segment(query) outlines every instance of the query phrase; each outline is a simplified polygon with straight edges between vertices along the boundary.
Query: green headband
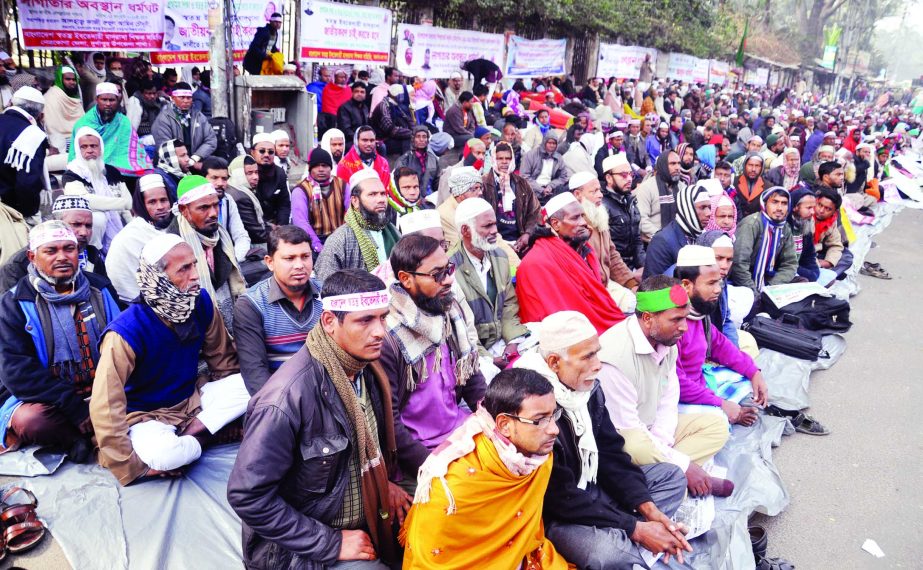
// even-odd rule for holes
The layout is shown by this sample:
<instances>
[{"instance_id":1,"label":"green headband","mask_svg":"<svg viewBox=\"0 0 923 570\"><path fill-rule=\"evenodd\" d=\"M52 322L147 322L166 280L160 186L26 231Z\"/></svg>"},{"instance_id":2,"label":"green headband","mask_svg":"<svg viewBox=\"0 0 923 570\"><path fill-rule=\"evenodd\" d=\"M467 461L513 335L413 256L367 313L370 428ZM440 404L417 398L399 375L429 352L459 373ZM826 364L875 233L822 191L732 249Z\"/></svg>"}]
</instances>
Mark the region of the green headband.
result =
<instances>
[{"instance_id":1,"label":"green headband","mask_svg":"<svg viewBox=\"0 0 923 570\"><path fill-rule=\"evenodd\" d=\"M657 313L674 308L685 307L689 301L688 295L683 287L677 284L671 287L652 291L640 292L636 293L637 302L636 307L636 313Z\"/></svg>"}]
</instances>

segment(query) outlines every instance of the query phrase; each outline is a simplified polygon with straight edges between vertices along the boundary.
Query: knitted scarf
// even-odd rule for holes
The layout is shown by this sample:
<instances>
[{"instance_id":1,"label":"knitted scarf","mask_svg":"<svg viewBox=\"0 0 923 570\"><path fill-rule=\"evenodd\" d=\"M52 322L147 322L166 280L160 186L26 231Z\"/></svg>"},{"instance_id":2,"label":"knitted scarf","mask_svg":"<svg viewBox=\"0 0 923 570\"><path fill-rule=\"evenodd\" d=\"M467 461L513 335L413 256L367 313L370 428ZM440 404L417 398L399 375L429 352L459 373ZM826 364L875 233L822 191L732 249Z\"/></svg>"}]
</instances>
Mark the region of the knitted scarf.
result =
<instances>
[{"instance_id":1,"label":"knitted scarf","mask_svg":"<svg viewBox=\"0 0 923 570\"><path fill-rule=\"evenodd\" d=\"M420 200L414 203L409 202L400 192L394 180L392 172L391 184L388 187L388 205L401 216L423 209L422 208Z\"/></svg>"},{"instance_id":2,"label":"knitted scarf","mask_svg":"<svg viewBox=\"0 0 923 570\"><path fill-rule=\"evenodd\" d=\"M361 477L361 495L371 538L379 555L386 560L391 558L393 538L390 521L386 516L388 509L388 479L387 468L381 452L357 397L353 380L369 363L355 359L330 338L321 326L315 326L306 337L306 346L312 357L322 365L329 376L342 402L356 439ZM386 387L388 382L379 382L384 392L382 400L385 405L385 414L390 417L390 390ZM386 439L393 440L393 433L386 433Z\"/></svg>"},{"instance_id":3,"label":"knitted scarf","mask_svg":"<svg viewBox=\"0 0 923 570\"><path fill-rule=\"evenodd\" d=\"M385 261L378 258L377 248L368 231L382 231L386 255L388 254L395 243L400 239L400 235L391 224L386 224L382 227L373 226L355 208L350 208L347 212L344 219L346 224L353 232L357 240L367 271L371 272Z\"/></svg>"},{"instance_id":4,"label":"knitted scarf","mask_svg":"<svg viewBox=\"0 0 923 570\"><path fill-rule=\"evenodd\" d=\"M182 178L185 174L180 167L179 161L176 155L175 146L176 139L171 139L161 144L158 150L158 168L178 178Z\"/></svg>"},{"instance_id":5,"label":"knitted scarf","mask_svg":"<svg viewBox=\"0 0 923 570\"><path fill-rule=\"evenodd\" d=\"M772 192L766 192L760 196L761 210L761 217L763 228L763 234L760 241L758 253L752 271L752 276L757 286L757 290L762 291L767 277L771 278L774 274L777 255L779 253L787 220L776 221L769 217L764 209L768 197L778 192L783 192L788 196L788 191L777 190Z\"/></svg>"},{"instance_id":6,"label":"knitted scarf","mask_svg":"<svg viewBox=\"0 0 923 570\"><path fill-rule=\"evenodd\" d=\"M176 324L185 323L190 317L195 307L196 301L199 295L199 291L191 292L184 292L178 289L165 273L141 258L139 268L136 274L136 279L139 286L140 295L146 305L150 307L157 316L168 322Z\"/></svg>"},{"instance_id":7,"label":"knitted scarf","mask_svg":"<svg viewBox=\"0 0 923 570\"><path fill-rule=\"evenodd\" d=\"M679 191L676 196L676 202L677 214L675 218L676 222L687 236L694 239L702 233L703 229L702 225L699 220L695 208L695 201L701 194L707 194L706 188L701 185L697 184L693 186L686 186Z\"/></svg>"},{"instance_id":8,"label":"knitted scarf","mask_svg":"<svg viewBox=\"0 0 923 570\"><path fill-rule=\"evenodd\" d=\"M661 227L665 226L675 219L677 210L675 202L675 198L678 187L678 182L673 182L669 173L668 160L669 152L660 154L655 164L655 180L658 188L659 200Z\"/></svg>"},{"instance_id":9,"label":"knitted scarf","mask_svg":"<svg viewBox=\"0 0 923 570\"><path fill-rule=\"evenodd\" d=\"M390 332L396 340L403 357L408 364L407 379L409 392L415 391L417 382L414 378L413 368L422 364L418 382L425 382L429 372L423 361L428 354L435 352L433 370L440 370L442 353L440 348L444 343L448 343L451 355L455 357L454 371L457 385L461 386L465 385L470 376L478 372L478 354L476 348L469 340L465 318L457 302L453 304L445 314L432 315L419 309L407 291L398 283L393 283L390 288L391 293L390 312L386 321Z\"/></svg>"}]
</instances>

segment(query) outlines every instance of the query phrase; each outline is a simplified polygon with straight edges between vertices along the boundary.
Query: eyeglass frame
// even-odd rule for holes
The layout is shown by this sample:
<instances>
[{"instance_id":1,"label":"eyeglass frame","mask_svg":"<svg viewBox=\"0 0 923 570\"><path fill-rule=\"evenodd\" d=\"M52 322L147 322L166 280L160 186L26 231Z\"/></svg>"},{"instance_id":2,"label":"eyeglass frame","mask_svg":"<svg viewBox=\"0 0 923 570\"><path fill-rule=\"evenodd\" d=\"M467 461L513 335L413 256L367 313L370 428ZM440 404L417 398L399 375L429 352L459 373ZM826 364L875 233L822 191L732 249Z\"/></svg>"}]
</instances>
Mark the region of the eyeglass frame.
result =
<instances>
[{"instance_id":1,"label":"eyeglass frame","mask_svg":"<svg viewBox=\"0 0 923 570\"><path fill-rule=\"evenodd\" d=\"M426 276L432 278L437 283L443 283L447 277L454 274L457 268L456 263L449 261L445 267L437 271L427 273L408 271L407 273L417 276ZM441 273L444 273L441 278L436 277Z\"/></svg>"},{"instance_id":2,"label":"eyeglass frame","mask_svg":"<svg viewBox=\"0 0 923 570\"><path fill-rule=\"evenodd\" d=\"M550 425L552 421L557 422L561 417L563 413L563 408L557 407L554 412L550 415L537 420L526 418L511 414L505 413L500 414L511 418L525 424L535 426L544 429Z\"/></svg>"},{"instance_id":3,"label":"eyeglass frame","mask_svg":"<svg viewBox=\"0 0 923 570\"><path fill-rule=\"evenodd\" d=\"M257 148L259 149L255 149L258 153L262 155L263 154L275 155L275 149L261 148Z\"/></svg>"}]
</instances>

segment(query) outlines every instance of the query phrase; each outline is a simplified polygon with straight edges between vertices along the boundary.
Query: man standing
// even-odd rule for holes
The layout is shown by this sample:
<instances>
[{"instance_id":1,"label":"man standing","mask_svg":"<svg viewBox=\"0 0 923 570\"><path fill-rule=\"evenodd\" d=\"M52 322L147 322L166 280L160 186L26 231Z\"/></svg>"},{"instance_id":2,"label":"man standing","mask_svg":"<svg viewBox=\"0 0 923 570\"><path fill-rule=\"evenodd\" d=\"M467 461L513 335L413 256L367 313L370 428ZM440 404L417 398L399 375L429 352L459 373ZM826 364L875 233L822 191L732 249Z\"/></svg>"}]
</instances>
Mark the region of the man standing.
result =
<instances>
[{"instance_id":1,"label":"man standing","mask_svg":"<svg viewBox=\"0 0 923 570\"><path fill-rule=\"evenodd\" d=\"M603 164L605 187L602 199L602 204L608 217L609 237L621 257L624 264L634 271L642 269L645 263L645 249L640 230L641 216L635 196L631 193L632 175L632 168L625 155L621 153L606 158Z\"/></svg>"},{"instance_id":2,"label":"man standing","mask_svg":"<svg viewBox=\"0 0 923 570\"><path fill-rule=\"evenodd\" d=\"M315 277L323 283L332 274L342 269L362 269L371 272L388 259L394 246L400 238L397 229L387 221L387 194L375 171L371 169L361 169L349 181L350 193L350 206L344 218L345 223L334 231L327 239L315 267Z\"/></svg>"},{"instance_id":3,"label":"man standing","mask_svg":"<svg viewBox=\"0 0 923 570\"><path fill-rule=\"evenodd\" d=\"M496 216L492 206L481 198L470 198L461 203L455 213L455 223L460 235L460 242L449 252L450 260L458 270L456 281L462 290L473 315L478 338L478 351L482 359L486 359L500 370L506 368L513 357L518 354L518 342L529 332L519 321L519 306L515 288L511 279L509 258L498 246L499 235Z\"/></svg>"},{"instance_id":4,"label":"man standing","mask_svg":"<svg viewBox=\"0 0 923 570\"><path fill-rule=\"evenodd\" d=\"M264 133L258 133L252 137L251 156L257 163L259 172L259 179L257 184L254 188L254 193L260 202L264 220L272 225L285 225L289 223L291 215L291 204L286 175L282 168L275 164L275 142L270 134Z\"/></svg>"},{"instance_id":5,"label":"man standing","mask_svg":"<svg viewBox=\"0 0 923 570\"><path fill-rule=\"evenodd\" d=\"M411 149L398 158L395 169L404 168L409 168L417 173L422 197L426 197L438 188L440 173L438 157L429 149L430 141L430 132L426 126L418 125L413 128L412 133Z\"/></svg>"},{"instance_id":6,"label":"man standing","mask_svg":"<svg viewBox=\"0 0 923 570\"><path fill-rule=\"evenodd\" d=\"M273 12L265 26L257 29L253 39L250 44L244 58L243 68L251 75L260 75L262 70L263 62L274 53L279 51L277 45L280 35L283 20L281 14L277 12Z\"/></svg>"},{"instance_id":7,"label":"man standing","mask_svg":"<svg viewBox=\"0 0 923 570\"><path fill-rule=\"evenodd\" d=\"M75 137L82 127L89 127L98 133L102 139L105 150L103 157L105 164L113 166L124 176L139 177L149 172L152 167L144 145L140 143L128 117L120 112L121 94L118 86L104 81L96 86L96 104L87 111L74 125ZM68 153L69 162L75 158L78 145L72 138Z\"/></svg>"},{"instance_id":8,"label":"man standing","mask_svg":"<svg viewBox=\"0 0 923 570\"><path fill-rule=\"evenodd\" d=\"M0 158L3 162L0 166L0 200L8 215L14 217L31 217L39 211L41 192L45 189L44 174L44 163L48 146L46 135L38 125L44 110L44 97L37 89L30 87L22 87L15 92L11 102L11 106L0 114Z\"/></svg>"},{"instance_id":9,"label":"man standing","mask_svg":"<svg viewBox=\"0 0 923 570\"><path fill-rule=\"evenodd\" d=\"M693 244L703 231L711 216L711 199L709 195L707 182L700 182L682 188L676 196L676 205L677 213L674 220L670 222L659 232L653 236L647 251L643 275L645 279L652 275L665 274L669 267L675 264L679 252L684 246Z\"/></svg>"},{"instance_id":10,"label":"man standing","mask_svg":"<svg viewBox=\"0 0 923 570\"><path fill-rule=\"evenodd\" d=\"M320 293L323 306L319 324L310 331L305 344L275 373L249 403L245 424L246 432L228 483L228 501L243 522L243 555L247 566L266 568L308 564L328 568L383 570L398 561L394 537L410 504L410 497L389 480L389 472L393 472L396 448L389 382L377 361L387 334L388 292L380 279L360 270L337 271L328 277Z\"/></svg>"},{"instance_id":11,"label":"man standing","mask_svg":"<svg viewBox=\"0 0 923 570\"><path fill-rule=\"evenodd\" d=\"M416 486L415 476L426 457L463 423L472 409L476 409L486 390L486 382L479 370L477 346L470 342L465 315L452 292L455 267L449 260L439 241L421 234L413 234L402 238L394 248L390 261L396 282L390 286L390 311L386 320L389 334L384 341L380 362L391 383L391 396L398 458L404 482L401 486L410 491Z\"/></svg>"},{"instance_id":12,"label":"man standing","mask_svg":"<svg viewBox=\"0 0 923 570\"><path fill-rule=\"evenodd\" d=\"M133 198L133 210L138 215L116 235L111 244L106 259L107 272L122 302L128 304L139 295L136 273L140 263L140 255L145 245L162 234L173 221L172 206L174 202L170 198L162 178L157 174L144 175L139 181L138 188Z\"/></svg>"},{"instance_id":13,"label":"man standing","mask_svg":"<svg viewBox=\"0 0 923 570\"><path fill-rule=\"evenodd\" d=\"M193 91L187 82L179 82L171 93L172 104L159 114L152 127L151 133L158 146L169 140L173 140L184 143L190 154L190 169L198 173L202 172L202 161L212 155L217 147L217 138L208 121L207 117L199 111L192 108Z\"/></svg>"},{"instance_id":14,"label":"man standing","mask_svg":"<svg viewBox=\"0 0 923 570\"><path fill-rule=\"evenodd\" d=\"M458 99L456 104L448 107L445 113L445 122L443 131L453 137L454 147L459 149L463 147L467 140L473 137L475 129L477 125L475 116L472 108L475 101L473 94L469 91L465 91L459 95Z\"/></svg>"},{"instance_id":15,"label":"man standing","mask_svg":"<svg viewBox=\"0 0 923 570\"><path fill-rule=\"evenodd\" d=\"M362 170L370 170L377 174L384 188L389 186L391 173L388 160L377 152L376 138L374 129L369 126L361 126L356 132L354 145L343 157L337 165L336 175L344 182L349 182L354 174Z\"/></svg>"},{"instance_id":16,"label":"man standing","mask_svg":"<svg viewBox=\"0 0 923 570\"><path fill-rule=\"evenodd\" d=\"M683 535L684 528L669 520L685 497L686 481L681 468L667 464L653 464L638 468L625 451L625 441L617 432L606 410L606 399L596 380L601 367L599 358L600 342L594 327L584 315L571 311L562 311L545 317L539 330L539 350L528 353L516 362L515 367L534 370L551 383L557 404L564 412L557 422L560 432L555 442L555 461L544 503L543 515L548 525L546 532L556 549L579 568L617 568L645 564L639 546L655 554L665 553L665 563L673 555L681 562L683 551L692 551Z\"/></svg>"},{"instance_id":17,"label":"man standing","mask_svg":"<svg viewBox=\"0 0 923 570\"><path fill-rule=\"evenodd\" d=\"M550 314L563 310L575 310L588 316L598 332L602 332L625 318L603 283L598 259L594 251L586 243L590 237L590 232L581 206L569 191L551 199L543 208L544 221L551 231L544 231L536 241L532 249L520 265L517 272L517 293L520 304L520 320L525 323L540 321ZM547 286L549 281L556 283L554 289Z\"/></svg>"},{"instance_id":18,"label":"man standing","mask_svg":"<svg viewBox=\"0 0 923 570\"><path fill-rule=\"evenodd\" d=\"M539 222L540 210L541 206L528 181L515 172L516 168L513 150L509 143L501 142L494 147L490 172L482 177L484 199L491 204L496 214L498 230L502 239L511 245L516 254L524 254Z\"/></svg>"},{"instance_id":19,"label":"man standing","mask_svg":"<svg viewBox=\"0 0 923 570\"><path fill-rule=\"evenodd\" d=\"M642 174L650 169L650 163L645 140L641 133L641 121L637 119L633 119L629 121L629 131L628 140L626 144L626 151L627 159L633 170L640 170Z\"/></svg>"},{"instance_id":20,"label":"man standing","mask_svg":"<svg viewBox=\"0 0 923 570\"><path fill-rule=\"evenodd\" d=\"M270 234L268 253L263 259L272 275L250 288L237 299L235 306L235 336L244 382L250 394L254 395L285 362L302 347L309 332L319 320L322 310L319 295L320 285L310 279L313 264L310 240L308 234L296 226L289 225L276 227Z\"/></svg>"},{"instance_id":21,"label":"man standing","mask_svg":"<svg viewBox=\"0 0 923 570\"><path fill-rule=\"evenodd\" d=\"M178 477L180 468L197 460L205 446L216 442L215 433L244 414L249 397L240 374L235 347L208 294L200 288L199 276L195 270L196 258L191 248L178 236L163 234L147 244L142 253L137 277L141 294L120 317L113 320L103 333L98 367L90 400L90 415L98 443L100 465L109 469L123 486L144 477ZM200 358L208 365L208 374L200 377L198 371Z\"/></svg>"},{"instance_id":22,"label":"man standing","mask_svg":"<svg viewBox=\"0 0 923 570\"><path fill-rule=\"evenodd\" d=\"M308 161L308 175L292 190L292 223L307 232L311 241L312 250L317 254L321 252L328 237L338 228L343 225L346 207L345 202L345 182L332 174L333 162L329 153L322 148L316 148L311 151Z\"/></svg>"},{"instance_id":23,"label":"man standing","mask_svg":"<svg viewBox=\"0 0 923 570\"><path fill-rule=\"evenodd\" d=\"M199 287L206 291L220 313L228 329L233 331L233 306L238 296L246 291L246 283L239 267L231 238L219 221L219 198L216 190L205 178L197 175L189 175L181 181L178 190L178 208L179 214L167 229L167 233L179 235L190 246L196 261L194 269L199 277Z\"/></svg>"},{"instance_id":24,"label":"man standing","mask_svg":"<svg viewBox=\"0 0 923 570\"><path fill-rule=\"evenodd\" d=\"M723 447L729 436L728 422L723 414L678 414L680 388L677 373L678 350L675 345L687 330L688 295L675 279L660 274L643 281L638 289L636 314L623 321L600 336L601 351L599 357L603 364L598 376L610 419L625 441L624 449L638 466L670 462L685 471L689 492L696 497L717 492L726 497L734 489L731 483L709 477L700 465L712 457Z\"/></svg>"},{"instance_id":25,"label":"man standing","mask_svg":"<svg viewBox=\"0 0 923 570\"><path fill-rule=\"evenodd\" d=\"M358 128L365 125L369 125L369 117L370 113L368 105L366 104L367 90L366 84L356 81L351 88L351 98L340 106L337 112L336 125L349 142L349 146L352 146L353 137Z\"/></svg>"},{"instance_id":26,"label":"man standing","mask_svg":"<svg viewBox=\"0 0 923 570\"><path fill-rule=\"evenodd\" d=\"M658 157L654 167L654 176L650 177L638 186L634 194L637 199L637 204L641 218L640 222L641 240L649 244L654 235L675 218L676 214L676 197L680 189L687 185L680 179L681 167L680 156L674 151L663 153Z\"/></svg>"},{"instance_id":27,"label":"man standing","mask_svg":"<svg viewBox=\"0 0 923 570\"><path fill-rule=\"evenodd\" d=\"M462 570L479 567L486 560L495 568L540 568L544 570L563 570L570 567L544 534L541 507L552 470L552 462L548 460L559 432L555 420L560 417L551 385L540 375L530 370L513 369L501 372L490 384L483 402L448 439L448 444L435 450L421 467L414 503L403 528L404 567L410 569L439 567L448 570Z\"/></svg>"},{"instance_id":28,"label":"man standing","mask_svg":"<svg viewBox=\"0 0 923 570\"><path fill-rule=\"evenodd\" d=\"M55 220L36 225L29 233L28 274L0 298L0 370L4 380L0 389L0 423L3 433L2 448L7 451L34 444L61 447L74 461L85 462L92 459L92 443L88 440L93 433L87 401L100 359L98 342L106 325L119 314L119 308L96 276L80 270L77 238L64 222Z\"/></svg>"},{"instance_id":29,"label":"man standing","mask_svg":"<svg viewBox=\"0 0 923 570\"><path fill-rule=\"evenodd\" d=\"M793 233L787 222L790 198L788 191L780 187L773 187L762 192L760 196L761 211L748 216L740 222L735 233L734 259L731 274L733 285L750 287L758 297L765 285L788 284L794 279L798 265L798 259L795 251Z\"/></svg>"}]
</instances>

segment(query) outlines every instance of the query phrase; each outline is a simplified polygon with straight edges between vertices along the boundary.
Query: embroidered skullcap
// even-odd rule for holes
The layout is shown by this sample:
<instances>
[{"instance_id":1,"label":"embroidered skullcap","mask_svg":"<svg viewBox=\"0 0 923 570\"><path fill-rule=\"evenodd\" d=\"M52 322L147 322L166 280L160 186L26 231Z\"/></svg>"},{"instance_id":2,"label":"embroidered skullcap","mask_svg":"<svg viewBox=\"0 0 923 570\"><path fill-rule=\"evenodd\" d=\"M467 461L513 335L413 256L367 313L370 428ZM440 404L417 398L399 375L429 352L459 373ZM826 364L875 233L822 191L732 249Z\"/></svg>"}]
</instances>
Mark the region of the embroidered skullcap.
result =
<instances>
[{"instance_id":1,"label":"embroidered skullcap","mask_svg":"<svg viewBox=\"0 0 923 570\"><path fill-rule=\"evenodd\" d=\"M476 168L469 166L455 168L452 170L449 181L449 186L452 196L460 196L470 190L473 185L482 182L481 176Z\"/></svg>"},{"instance_id":2,"label":"embroidered skullcap","mask_svg":"<svg viewBox=\"0 0 923 570\"><path fill-rule=\"evenodd\" d=\"M84 211L91 212L89 204L85 197L76 195L69 195L63 194L54 201L52 209L53 213L69 211Z\"/></svg>"}]
</instances>

